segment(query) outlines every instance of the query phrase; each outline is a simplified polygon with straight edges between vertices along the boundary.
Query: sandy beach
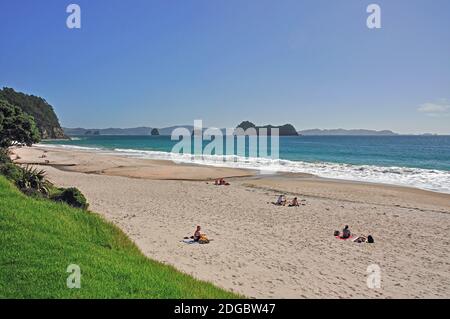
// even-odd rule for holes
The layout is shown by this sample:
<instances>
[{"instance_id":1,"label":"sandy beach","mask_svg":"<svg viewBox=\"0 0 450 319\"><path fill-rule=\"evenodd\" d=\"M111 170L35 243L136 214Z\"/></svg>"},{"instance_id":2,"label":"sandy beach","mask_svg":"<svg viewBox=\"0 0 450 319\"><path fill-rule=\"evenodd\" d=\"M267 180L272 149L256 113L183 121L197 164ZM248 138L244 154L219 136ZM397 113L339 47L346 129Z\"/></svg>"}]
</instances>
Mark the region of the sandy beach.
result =
<instances>
[{"instance_id":1,"label":"sandy beach","mask_svg":"<svg viewBox=\"0 0 450 319\"><path fill-rule=\"evenodd\" d=\"M181 165L166 161L158 161L95 153L90 151L40 147L13 149L15 162L35 165L46 170L48 179L57 185L78 187L87 197L91 209L123 229L148 257L174 266L178 269L200 279L210 281L221 287L253 298L450 298L450 195L402 187L321 179L307 174L289 174L262 176L253 171L192 165ZM362 244L336 239L332 232L341 229L347 223L355 235L373 235L375 244ZM191 236L197 223L212 241L209 245L189 245L182 242L183 236ZM381 268L381 289L370 289L367 285L367 267L374 264ZM289 199L298 196L306 204L299 207L279 207L271 204L279 193L285 193ZM214 186L212 180L219 177L226 177L231 186Z\"/></svg>"}]
</instances>

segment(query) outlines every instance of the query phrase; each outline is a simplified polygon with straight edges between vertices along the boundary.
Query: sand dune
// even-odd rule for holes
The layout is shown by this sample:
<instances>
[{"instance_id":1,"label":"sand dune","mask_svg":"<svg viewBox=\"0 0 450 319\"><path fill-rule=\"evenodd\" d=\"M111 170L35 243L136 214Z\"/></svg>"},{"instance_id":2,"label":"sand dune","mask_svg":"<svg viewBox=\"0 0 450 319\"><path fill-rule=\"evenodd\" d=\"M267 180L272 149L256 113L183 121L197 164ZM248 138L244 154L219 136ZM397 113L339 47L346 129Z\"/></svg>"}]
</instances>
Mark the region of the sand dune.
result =
<instances>
[{"instance_id":1,"label":"sand dune","mask_svg":"<svg viewBox=\"0 0 450 319\"><path fill-rule=\"evenodd\" d=\"M187 273L250 297L269 298L450 298L450 195L390 186L325 180L305 175L256 176L254 172L230 169L181 165L165 162L132 159L89 152L48 149L44 159L40 159L44 149L34 148L15 149L22 163L50 161L44 167L50 180L59 185L79 187L87 196L92 209L122 228L148 257L170 264ZM333 231L340 228L348 223L355 234L374 235L375 244L358 244L339 240L333 237ZM204 231L213 241L208 245L188 245L179 241L184 237L192 234L196 224L202 225ZM306 200L306 205L296 208L278 207L269 203L281 192ZM367 288L367 266L377 264L381 269L381 289ZM221 176L241 176L230 179L232 186L218 187L205 180Z\"/></svg>"}]
</instances>

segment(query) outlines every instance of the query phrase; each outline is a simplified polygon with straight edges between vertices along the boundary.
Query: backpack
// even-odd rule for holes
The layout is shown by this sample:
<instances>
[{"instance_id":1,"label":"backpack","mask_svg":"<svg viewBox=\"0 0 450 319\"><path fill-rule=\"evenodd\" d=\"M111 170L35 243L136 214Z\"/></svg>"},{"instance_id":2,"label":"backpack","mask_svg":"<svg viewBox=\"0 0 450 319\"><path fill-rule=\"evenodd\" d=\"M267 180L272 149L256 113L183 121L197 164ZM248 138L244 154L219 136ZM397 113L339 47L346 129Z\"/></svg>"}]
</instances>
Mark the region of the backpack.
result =
<instances>
[{"instance_id":1,"label":"backpack","mask_svg":"<svg viewBox=\"0 0 450 319\"><path fill-rule=\"evenodd\" d=\"M204 235L201 235L201 236L198 242L200 243L198 244L208 244L210 242L208 238Z\"/></svg>"},{"instance_id":2,"label":"backpack","mask_svg":"<svg viewBox=\"0 0 450 319\"><path fill-rule=\"evenodd\" d=\"M374 240L372 236L370 235L368 235L367 240L368 243L374 243Z\"/></svg>"}]
</instances>

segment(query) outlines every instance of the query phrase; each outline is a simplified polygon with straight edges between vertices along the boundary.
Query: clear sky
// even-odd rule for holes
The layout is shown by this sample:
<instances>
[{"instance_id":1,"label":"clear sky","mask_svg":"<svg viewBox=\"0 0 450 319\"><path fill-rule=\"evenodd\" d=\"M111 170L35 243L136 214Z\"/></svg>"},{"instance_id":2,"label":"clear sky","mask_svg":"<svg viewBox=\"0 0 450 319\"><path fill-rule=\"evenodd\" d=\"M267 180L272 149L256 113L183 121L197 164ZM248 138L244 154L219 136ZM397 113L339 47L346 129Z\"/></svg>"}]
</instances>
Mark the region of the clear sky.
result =
<instances>
[{"instance_id":1,"label":"clear sky","mask_svg":"<svg viewBox=\"0 0 450 319\"><path fill-rule=\"evenodd\" d=\"M42 96L54 106L63 126L96 128L145 126L160 127L176 124L193 124L193 119L202 119L207 126L233 127L243 120L250 120L258 124L281 124L290 122L299 129L320 128L351 128L390 129L402 133L450 133L450 1L446 0L332 0L70 0L0 0L0 85ZM382 29L368 30L366 7L372 3L380 4L382 11ZM81 30L68 29L66 25L66 8L71 2L81 6Z\"/></svg>"}]
</instances>

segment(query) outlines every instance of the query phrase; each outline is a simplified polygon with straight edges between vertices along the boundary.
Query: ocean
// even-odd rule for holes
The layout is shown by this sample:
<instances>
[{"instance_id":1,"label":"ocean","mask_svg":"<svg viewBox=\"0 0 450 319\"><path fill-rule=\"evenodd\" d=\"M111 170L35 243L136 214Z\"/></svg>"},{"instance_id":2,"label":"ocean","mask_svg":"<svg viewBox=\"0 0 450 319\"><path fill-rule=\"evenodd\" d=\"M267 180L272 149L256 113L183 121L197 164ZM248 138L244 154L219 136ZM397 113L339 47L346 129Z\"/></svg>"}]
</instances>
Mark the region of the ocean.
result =
<instances>
[{"instance_id":1,"label":"ocean","mask_svg":"<svg viewBox=\"0 0 450 319\"><path fill-rule=\"evenodd\" d=\"M264 158L257 158L237 156L231 156L232 160L224 162L221 157L214 155L204 156L201 160L196 157L195 162L199 164L258 169L269 169L274 171L311 173L323 177L328 178L380 183L408 186L440 192L450 193L450 136L300 136L296 137L280 137L279 148L279 160ZM41 142L47 146L56 145L67 148L87 148L99 152L114 153L119 155L153 159L176 159L181 162L191 162L191 156L179 154L171 154L172 148L179 141L172 141L170 136L74 136L71 141L60 140ZM204 141L203 146L210 142Z\"/></svg>"}]
</instances>

